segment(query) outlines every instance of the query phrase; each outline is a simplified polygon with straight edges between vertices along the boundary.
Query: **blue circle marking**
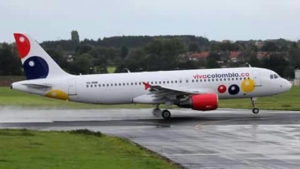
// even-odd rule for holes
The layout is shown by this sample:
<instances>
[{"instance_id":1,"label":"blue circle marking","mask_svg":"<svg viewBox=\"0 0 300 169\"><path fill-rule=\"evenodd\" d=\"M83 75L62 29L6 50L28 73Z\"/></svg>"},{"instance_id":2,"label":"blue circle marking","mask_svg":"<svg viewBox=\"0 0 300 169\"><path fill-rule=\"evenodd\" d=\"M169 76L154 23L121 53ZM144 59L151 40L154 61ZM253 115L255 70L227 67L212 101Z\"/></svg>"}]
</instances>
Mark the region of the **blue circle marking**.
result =
<instances>
[{"instance_id":1,"label":"blue circle marking","mask_svg":"<svg viewBox=\"0 0 300 169\"><path fill-rule=\"evenodd\" d=\"M238 94L240 90L239 86L235 84L234 84L232 85L228 88L228 90L229 94L234 95Z\"/></svg>"},{"instance_id":2,"label":"blue circle marking","mask_svg":"<svg viewBox=\"0 0 300 169\"><path fill-rule=\"evenodd\" d=\"M27 79L35 79L46 78L48 75L49 71L49 67L46 61L42 58L38 56L31 56L25 61L23 65Z\"/></svg>"}]
</instances>

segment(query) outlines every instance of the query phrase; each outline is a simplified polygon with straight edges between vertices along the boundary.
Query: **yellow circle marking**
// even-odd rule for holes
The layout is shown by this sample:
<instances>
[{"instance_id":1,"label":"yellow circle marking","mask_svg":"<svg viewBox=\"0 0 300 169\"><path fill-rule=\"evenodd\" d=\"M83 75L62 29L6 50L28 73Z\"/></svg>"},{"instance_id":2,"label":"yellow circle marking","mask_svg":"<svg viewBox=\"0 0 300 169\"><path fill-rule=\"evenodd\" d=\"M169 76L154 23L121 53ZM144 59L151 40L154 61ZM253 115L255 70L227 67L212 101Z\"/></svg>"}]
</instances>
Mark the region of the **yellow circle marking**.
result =
<instances>
[{"instance_id":1,"label":"yellow circle marking","mask_svg":"<svg viewBox=\"0 0 300 169\"><path fill-rule=\"evenodd\" d=\"M69 100L69 98L68 94L60 90L52 90L47 93L46 94L47 97L59 99L65 100Z\"/></svg>"},{"instance_id":2,"label":"yellow circle marking","mask_svg":"<svg viewBox=\"0 0 300 169\"><path fill-rule=\"evenodd\" d=\"M252 92L255 88L255 81L252 79L246 79L242 81L241 87L244 92Z\"/></svg>"}]
</instances>

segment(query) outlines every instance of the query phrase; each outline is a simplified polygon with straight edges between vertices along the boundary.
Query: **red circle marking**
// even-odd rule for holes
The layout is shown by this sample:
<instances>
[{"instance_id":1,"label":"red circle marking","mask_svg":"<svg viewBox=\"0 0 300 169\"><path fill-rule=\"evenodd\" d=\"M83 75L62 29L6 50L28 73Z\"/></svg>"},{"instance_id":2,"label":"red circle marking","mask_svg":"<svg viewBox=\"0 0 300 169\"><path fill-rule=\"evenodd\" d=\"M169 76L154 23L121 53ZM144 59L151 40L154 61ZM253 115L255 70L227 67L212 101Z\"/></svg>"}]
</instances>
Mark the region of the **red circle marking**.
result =
<instances>
[{"instance_id":1,"label":"red circle marking","mask_svg":"<svg viewBox=\"0 0 300 169\"><path fill-rule=\"evenodd\" d=\"M27 56L30 50L30 44L29 40L24 34L16 33L14 35L18 51L21 59L22 59Z\"/></svg>"},{"instance_id":2,"label":"red circle marking","mask_svg":"<svg viewBox=\"0 0 300 169\"><path fill-rule=\"evenodd\" d=\"M218 88L218 92L221 93L222 93L226 92L226 88L227 89L225 85L220 85Z\"/></svg>"}]
</instances>

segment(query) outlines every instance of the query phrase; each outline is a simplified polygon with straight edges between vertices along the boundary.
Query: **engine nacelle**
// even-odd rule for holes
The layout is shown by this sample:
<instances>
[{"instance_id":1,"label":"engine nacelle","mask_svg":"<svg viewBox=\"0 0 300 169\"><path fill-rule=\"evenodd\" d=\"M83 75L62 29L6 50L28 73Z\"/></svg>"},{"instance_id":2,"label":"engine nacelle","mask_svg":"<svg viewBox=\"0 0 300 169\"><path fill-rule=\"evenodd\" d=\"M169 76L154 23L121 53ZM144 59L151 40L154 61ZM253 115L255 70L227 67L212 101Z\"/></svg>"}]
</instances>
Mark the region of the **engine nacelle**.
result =
<instances>
[{"instance_id":1,"label":"engine nacelle","mask_svg":"<svg viewBox=\"0 0 300 169\"><path fill-rule=\"evenodd\" d=\"M204 111L209 110L213 110L217 109L218 105L218 98L217 94L213 93L209 94L198 94L189 96L187 99L179 100L178 104L176 104L180 107L191 108L195 110L200 110Z\"/></svg>"}]
</instances>

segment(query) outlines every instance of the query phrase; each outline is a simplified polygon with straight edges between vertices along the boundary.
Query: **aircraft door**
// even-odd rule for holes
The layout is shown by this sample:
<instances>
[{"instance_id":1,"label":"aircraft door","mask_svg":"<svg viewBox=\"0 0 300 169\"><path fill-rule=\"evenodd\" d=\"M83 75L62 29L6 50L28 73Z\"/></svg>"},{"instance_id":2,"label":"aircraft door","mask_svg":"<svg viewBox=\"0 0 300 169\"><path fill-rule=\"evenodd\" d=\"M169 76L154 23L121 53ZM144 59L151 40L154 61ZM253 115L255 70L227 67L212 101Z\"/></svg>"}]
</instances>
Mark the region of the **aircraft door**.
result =
<instances>
[{"instance_id":1,"label":"aircraft door","mask_svg":"<svg viewBox=\"0 0 300 169\"><path fill-rule=\"evenodd\" d=\"M262 86L261 79L261 74L257 71L252 70L253 75L254 77L253 78L255 82L255 87L261 87Z\"/></svg>"},{"instance_id":2,"label":"aircraft door","mask_svg":"<svg viewBox=\"0 0 300 169\"><path fill-rule=\"evenodd\" d=\"M77 95L76 84L76 79L75 78L73 79L69 79L68 82L68 94L69 96L73 95Z\"/></svg>"}]
</instances>

